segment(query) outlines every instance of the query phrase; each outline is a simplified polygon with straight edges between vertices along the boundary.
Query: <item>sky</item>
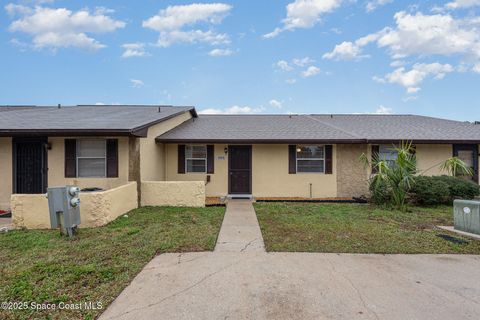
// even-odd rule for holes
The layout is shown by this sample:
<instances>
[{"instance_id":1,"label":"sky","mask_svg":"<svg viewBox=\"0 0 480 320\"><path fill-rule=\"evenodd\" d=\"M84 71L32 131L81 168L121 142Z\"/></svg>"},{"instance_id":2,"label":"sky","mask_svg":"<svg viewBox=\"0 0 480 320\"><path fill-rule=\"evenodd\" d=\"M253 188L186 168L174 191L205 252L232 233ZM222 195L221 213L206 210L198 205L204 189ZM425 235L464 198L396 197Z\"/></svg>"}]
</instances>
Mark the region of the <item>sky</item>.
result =
<instances>
[{"instance_id":1,"label":"sky","mask_svg":"<svg viewBox=\"0 0 480 320\"><path fill-rule=\"evenodd\" d=\"M480 0L413 1L403 0L343 0L179 1L142 0L132 1L1 0L0 12L0 105L150 104L195 106L200 113L374 113L417 114L468 121L480 120Z\"/></svg>"}]
</instances>

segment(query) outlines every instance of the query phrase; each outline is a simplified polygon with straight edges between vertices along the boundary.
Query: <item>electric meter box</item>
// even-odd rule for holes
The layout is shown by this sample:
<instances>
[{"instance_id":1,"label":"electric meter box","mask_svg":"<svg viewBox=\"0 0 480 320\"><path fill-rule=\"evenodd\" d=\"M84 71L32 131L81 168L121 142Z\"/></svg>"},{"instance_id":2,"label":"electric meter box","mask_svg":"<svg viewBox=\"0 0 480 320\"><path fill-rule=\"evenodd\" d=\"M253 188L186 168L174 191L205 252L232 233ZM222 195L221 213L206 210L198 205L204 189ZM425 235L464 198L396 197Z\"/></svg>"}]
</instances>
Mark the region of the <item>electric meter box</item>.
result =
<instances>
[{"instance_id":1,"label":"electric meter box","mask_svg":"<svg viewBox=\"0 0 480 320\"><path fill-rule=\"evenodd\" d=\"M52 229L60 228L61 232L72 237L80 223L80 209L79 188L74 186L66 186L64 187L56 187L48 188L47 193L51 225Z\"/></svg>"},{"instance_id":2,"label":"electric meter box","mask_svg":"<svg viewBox=\"0 0 480 320\"><path fill-rule=\"evenodd\" d=\"M454 228L457 230L463 231L480 235L480 201L460 200L454 200Z\"/></svg>"}]
</instances>

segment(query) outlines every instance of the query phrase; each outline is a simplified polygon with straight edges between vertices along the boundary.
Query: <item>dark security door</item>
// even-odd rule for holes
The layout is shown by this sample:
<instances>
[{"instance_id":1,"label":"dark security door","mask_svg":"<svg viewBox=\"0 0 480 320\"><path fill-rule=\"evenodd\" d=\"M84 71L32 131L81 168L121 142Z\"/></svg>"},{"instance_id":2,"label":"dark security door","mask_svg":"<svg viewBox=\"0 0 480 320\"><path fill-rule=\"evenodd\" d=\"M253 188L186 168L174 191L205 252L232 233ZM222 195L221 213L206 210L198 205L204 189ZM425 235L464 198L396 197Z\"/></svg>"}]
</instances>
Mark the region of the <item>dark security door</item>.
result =
<instances>
[{"instance_id":1,"label":"dark security door","mask_svg":"<svg viewBox=\"0 0 480 320\"><path fill-rule=\"evenodd\" d=\"M20 139L14 139L13 143L14 149L14 159L13 163L14 179L14 193L27 194L31 194L46 193L47 185L47 162L46 147L47 139L31 139L24 138Z\"/></svg>"},{"instance_id":2,"label":"dark security door","mask_svg":"<svg viewBox=\"0 0 480 320\"><path fill-rule=\"evenodd\" d=\"M229 164L229 194L251 194L252 190L251 176L252 166L252 146L229 146L228 158Z\"/></svg>"}]
</instances>

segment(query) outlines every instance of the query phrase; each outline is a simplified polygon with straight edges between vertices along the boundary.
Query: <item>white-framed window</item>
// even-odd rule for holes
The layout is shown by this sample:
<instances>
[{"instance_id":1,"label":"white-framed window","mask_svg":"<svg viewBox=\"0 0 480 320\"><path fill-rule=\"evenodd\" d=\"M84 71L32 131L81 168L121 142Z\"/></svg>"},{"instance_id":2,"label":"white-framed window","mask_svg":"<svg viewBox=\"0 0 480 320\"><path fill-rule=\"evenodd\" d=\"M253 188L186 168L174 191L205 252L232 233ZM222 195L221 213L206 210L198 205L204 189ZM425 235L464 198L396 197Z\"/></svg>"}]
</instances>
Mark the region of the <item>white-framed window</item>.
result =
<instances>
[{"instance_id":1,"label":"white-framed window","mask_svg":"<svg viewBox=\"0 0 480 320\"><path fill-rule=\"evenodd\" d=\"M185 145L185 167L187 173L206 173L207 169L207 145Z\"/></svg>"},{"instance_id":2,"label":"white-framed window","mask_svg":"<svg viewBox=\"0 0 480 320\"><path fill-rule=\"evenodd\" d=\"M106 139L78 139L77 142L76 158L77 166L77 177L84 178L106 178Z\"/></svg>"},{"instance_id":3,"label":"white-framed window","mask_svg":"<svg viewBox=\"0 0 480 320\"><path fill-rule=\"evenodd\" d=\"M304 146L300 145L296 147L296 172L301 173L325 173L325 149L323 145L318 145Z\"/></svg>"},{"instance_id":4,"label":"white-framed window","mask_svg":"<svg viewBox=\"0 0 480 320\"><path fill-rule=\"evenodd\" d=\"M391 145L380 145L379 148L379 160L384 161L386 161L388 166L394 165L394 164L398 157L398 153L396 149L395 151L395 146Z\"/></svg>"}]
</instances>

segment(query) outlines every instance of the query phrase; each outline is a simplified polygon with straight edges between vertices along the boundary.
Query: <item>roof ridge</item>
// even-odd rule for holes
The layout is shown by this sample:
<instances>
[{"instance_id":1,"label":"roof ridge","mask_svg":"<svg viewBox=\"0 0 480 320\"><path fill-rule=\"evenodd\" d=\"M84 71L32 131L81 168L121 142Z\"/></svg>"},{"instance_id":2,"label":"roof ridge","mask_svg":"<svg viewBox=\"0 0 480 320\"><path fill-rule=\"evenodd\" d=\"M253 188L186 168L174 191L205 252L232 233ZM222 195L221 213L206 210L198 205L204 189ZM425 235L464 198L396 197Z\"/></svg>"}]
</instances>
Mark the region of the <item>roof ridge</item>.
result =
<instances>
[{"instance_id":1,"label":"roof ridge","mask_svg":"<svg viewBox=\"0 0 480 320\"><path fill-rule=\"evenodd\" d=\"M352 136L356 138L362 139L361 138L361 137L346 130L339 127L325 122L315 118L311 115L307 115L308 118L323 124L332 128L336 129Z\"/></svg>"}]
</instances>

